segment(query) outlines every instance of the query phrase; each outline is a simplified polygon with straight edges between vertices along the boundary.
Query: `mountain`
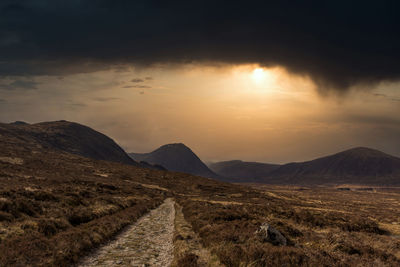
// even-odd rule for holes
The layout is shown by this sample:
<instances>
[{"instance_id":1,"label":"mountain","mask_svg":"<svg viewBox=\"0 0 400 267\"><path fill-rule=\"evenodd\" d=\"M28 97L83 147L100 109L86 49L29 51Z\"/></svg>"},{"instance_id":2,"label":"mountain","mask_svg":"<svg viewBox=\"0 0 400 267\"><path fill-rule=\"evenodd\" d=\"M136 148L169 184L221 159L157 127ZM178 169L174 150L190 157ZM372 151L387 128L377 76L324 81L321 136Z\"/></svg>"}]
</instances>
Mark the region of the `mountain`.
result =
<instances>
[{"instance_id":1,"label":"mountain","mask_svg":"<svg viewBox=\"0 0 400 267\"><path fill-rule=\"evenodd\" d=\"M24 140L39 147L60 150L70 153L75 154L94 159L111 161L138 166L140 165L130 158L123 149L119 146L109 137L86 126L71 122L65 121L56 121L52 122L45 122L33 124L29 124L22 122L16 122L8 124L0 123L0 135L12 137L13 140Z\"/></svg>"},{"instance_id":2,"label":"mountain","mask_svg":"<svg viewBox=\"0 0 400 267\"><path fill-rule=\"evenodd\" d=\"M209 164L210 169L219 175L228 178L233 182L258 182L264 178L267 177L270 172L278 168L281 165L255 162L246 162L239 160L233 160L231 161L226 161L213 163Z\"/></svg>"},{"instance_id":3,"label":"mountain","mask_svg":"<svg viewBox=\"0 0 400 267\"><path fill-rule=\"evenodd\" d=\"M144 161L152 164L156 164L160 165L164 167L168 170L188 173L200 176L212 178L221 178L207 167L193 151L188 147L181 143L176 143L174 144L170 144L164 145L150 153L128 153L132 158L137 161Z\"/></svg>"},{"instance_id":4,"label":"mountain","mask_svg":"<svg viewBox=\"0 0 400 267\"><path fill-rule=\"evenodd\" d=\"M274 170L263 180L264 183L281 184L364 184L387 185L400 185L400 158L395 157L377 150L363 147L357 147L332 155L305 162L285 164Z\"/></svg>"}]
</instances>

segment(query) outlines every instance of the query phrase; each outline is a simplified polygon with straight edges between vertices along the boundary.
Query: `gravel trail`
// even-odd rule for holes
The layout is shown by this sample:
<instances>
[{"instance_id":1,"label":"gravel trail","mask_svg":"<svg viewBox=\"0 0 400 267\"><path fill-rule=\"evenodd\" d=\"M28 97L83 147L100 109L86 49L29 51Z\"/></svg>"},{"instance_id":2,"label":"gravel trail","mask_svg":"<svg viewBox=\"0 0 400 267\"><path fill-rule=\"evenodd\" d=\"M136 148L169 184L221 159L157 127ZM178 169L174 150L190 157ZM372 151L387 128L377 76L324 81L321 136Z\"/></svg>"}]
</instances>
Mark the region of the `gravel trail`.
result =
<instances>
[{"instance_id":1,"label":"gravel trail","mask_svg":"<svg viewBox=\"0 0 400 267\"><path fill-rule=\"evenodd\" d=\"M161 266L165 267L171 265L173 258L173 246L174 224L175 215L174 200L168 199L157 208L151 211L126 229L113 240L99 249L93 254L85 258L78 266L82 267L97 266Z\"/></svg>"}]
</instances>

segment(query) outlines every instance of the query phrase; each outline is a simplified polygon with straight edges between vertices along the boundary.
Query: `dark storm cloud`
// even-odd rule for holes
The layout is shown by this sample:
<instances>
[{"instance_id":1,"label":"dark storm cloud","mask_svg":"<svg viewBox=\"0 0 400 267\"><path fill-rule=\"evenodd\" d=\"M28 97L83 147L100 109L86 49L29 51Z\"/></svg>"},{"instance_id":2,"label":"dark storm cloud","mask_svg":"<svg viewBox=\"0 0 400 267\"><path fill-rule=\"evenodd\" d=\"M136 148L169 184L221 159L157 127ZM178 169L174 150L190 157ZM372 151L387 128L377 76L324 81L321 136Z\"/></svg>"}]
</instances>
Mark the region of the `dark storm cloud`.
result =
<instances>
[{"instance_id":1,"label":"dark storm cloud","mask_svg":"<svg viewBox=\"0 0 400 267\"><path fill-rule=\"evenodd\" d=\"M355 84L369 85L384 80L398 80L400 76L400 29L398 12L400 5L399 1L222 1L120 1L102 0L94 1L72 0L68 1L54 0L3 0L0 4L0 75L12 75L39 74L61 75L70 73L85 72L114 67L121 69L124 64L146 65L156 63L204 62L247 63L259 63L265 66L281 65L293 72L310 76L322 88L346 89Z\"/></svg>"},{"instance_id":2,"label":"dark storm cloud","mask_svg":"<svg viewBox=\"0 0 400 267\"><path fill-rule=\"evenodd\" d=\"M14 80L13 82L4 84L0 84L0 90L32 90L37 89L37 86L39 83L29 80Z\"/></svg>"}]
</instances>

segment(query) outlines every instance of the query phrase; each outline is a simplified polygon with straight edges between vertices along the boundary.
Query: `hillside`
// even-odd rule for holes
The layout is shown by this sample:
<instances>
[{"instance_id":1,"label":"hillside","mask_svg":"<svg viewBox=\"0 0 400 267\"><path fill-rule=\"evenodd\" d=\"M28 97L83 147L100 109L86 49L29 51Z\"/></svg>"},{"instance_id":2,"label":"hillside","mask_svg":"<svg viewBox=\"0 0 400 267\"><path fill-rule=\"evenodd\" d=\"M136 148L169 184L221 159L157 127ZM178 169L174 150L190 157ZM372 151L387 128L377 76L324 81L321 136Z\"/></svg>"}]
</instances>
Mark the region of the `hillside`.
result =
<instances>
[{"instance_id":1,"label":"hillside","mask_svg":"<svg viewBox=\"0 0 400 267\"><path fill-rule=\"evenodd\" d=\"M0 266L73 266L79 258L109 239L142 216L162 203L162 201L176 193L182 195L188 191L194 194L203 191L213 195L215 191L237 193L238 187L213 180L186 174L139 168L133 165L84 157L75 152L90 151L85 155L96 155L96 151L104 152L108 150L109 138L103 139L104 143L98 143L99 147L94 152L75 140L80 136L69 136L70 133L93 131L89 128L75 123L61 122L52 122L29 125L18 125L0 124ZM67 143L75 146L67 152ZM93 137L99 137L94 130Z\"/></svg>"},{"instance_id":2,"label":"hillside","mask_svg":"<svg viewBox=\"0 0 400 267\"><path fill-rule=\"evenodd\" d=\"M49 148L63 151L98 160L105 160L127 164L139 166L139 164L130 158L121 147L116 144L111 138L86 126L76 123L65 121L55 121L53 122L46 122L33 124L29 124L22 122L17 122L9 124L0 124L0 134L5 137L8 136L13 139L17 139L34 144L39 148Z\"/></svg>"},{"instance_id":3,"label":"hillside","mask_svg":"<svg viewBox=\"0 0 400 267\"><path fill-rule=\"evenodd\" d=\"M150 153L128 153L132 158L137 161L144 161L149 163L154 164L160 165L166 168L167 170L183 172L204 177L215 178L219 179L220 177L208 168L192 150L188 147L181 143L177 143L171 144L164 145Z\"/></svg>"},{"instance_id":4,"label":"hillside","mask_svg":"<svg viewBox=\"0 0 400 267\"><path fill-rule=\"evenodd\" d=\"M209 164L210 169L219 175L228 178L232 182L258 182L262 179L268 176L270 172L278 168L281 165L255 162L247 162L239 160L233 160L231 161L226 161L213 163Z\"/></svg>"},{"instance_id":5,"label":"hillside","mask_svg":"<svg viewBox=\"0 0 400 267\"><path fill-rule=\"evenodd\" d=\"M165 252L161 236L168 234L168 244L174 248L173 255L169 254L179 266L207 266L198 264L201 255L199 250L193 250L193 243L200 244L209 252L209 263L221 262L212 266L347 266L364 265L400 266L399 241L400 228L398 224L400 192L394 188L387 189L377 188L376 192L352 191L339 191L334 188L320 187L312 188L261 186L251 187L220 182L180 172L163 171L140 168L131 165L87 158L42 144L42 139L36 139L20 129L0 126L0 266L76 266L84 256L97 248L108 245L110 240L118 242L107 255L112 262L103 266L121 266L132 265L132 258L115 256L132 252L141 257L144 262ZM273 234L267 238L260 228L267 223L287 241L280 245L276 245ZM133 228L140 228L132 233L128 242L121 242L119 233L128 235ZM95 266L103 265L104 262L94 262ZM166 209L162 203L170 204ZM64 140L61 135L56 141Z\"/></svg>"},{"instance_id":6,"label":"hillside","mask_svg":"<svg viewBox=\"0 0 400 267\"><path fill-rule=\"evenodd\" d=\"M285 184L363 184L386 185L396 185L400 184L400 158L395 157L373 149L362 147L357 147L332 155L305 162L295 163L289 163L281 166L269 174L267 178L263 179L264 183Z\"/></svg>"}]
</instances>

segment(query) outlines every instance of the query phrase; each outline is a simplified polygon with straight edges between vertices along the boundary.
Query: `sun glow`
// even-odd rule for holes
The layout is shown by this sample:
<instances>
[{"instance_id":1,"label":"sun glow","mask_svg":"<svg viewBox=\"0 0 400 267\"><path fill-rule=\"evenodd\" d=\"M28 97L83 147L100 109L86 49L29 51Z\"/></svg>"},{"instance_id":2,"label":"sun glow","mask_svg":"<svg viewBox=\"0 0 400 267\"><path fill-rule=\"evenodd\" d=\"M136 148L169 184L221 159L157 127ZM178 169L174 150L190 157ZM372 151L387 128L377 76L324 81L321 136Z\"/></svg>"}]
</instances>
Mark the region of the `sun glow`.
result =
<instances>
[{"instance_id":1,"label":"sun glow","mask_svg":"<svg viewBox=\"0 0 400 267\"><path fill-rule=\"evenodd\" d=\"M252 73L252 78L255 83L259 84L263 83L266 79L267 75L266 71L262 68L255 68Z\"/></svg>"}]
</instances>

